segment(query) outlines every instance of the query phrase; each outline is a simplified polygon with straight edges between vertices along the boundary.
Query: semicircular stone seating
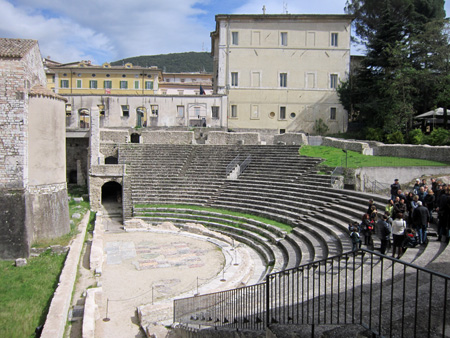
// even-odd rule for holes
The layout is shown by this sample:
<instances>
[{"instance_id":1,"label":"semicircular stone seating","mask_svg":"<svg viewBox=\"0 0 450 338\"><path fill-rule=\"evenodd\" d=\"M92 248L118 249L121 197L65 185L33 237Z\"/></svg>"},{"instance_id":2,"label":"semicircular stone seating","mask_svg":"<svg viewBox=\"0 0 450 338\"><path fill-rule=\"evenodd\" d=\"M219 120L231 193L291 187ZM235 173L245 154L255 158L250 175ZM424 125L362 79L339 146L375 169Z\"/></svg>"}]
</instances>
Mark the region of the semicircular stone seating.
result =
<instances>
[{"instance_id":1,"label":"semicircular stone seating","mask_svg":"<svg viewBox=\"0 0 450 338\"><path fill-rule=\"evenodd\" d=\"M124 202L125 218L137 217L150 222L171 221L175 223L197 222L251 247L261 256L267 267L261 279L268 273L287 269L350 251L352 247L348 232L348 224L360 220L367 209L368 201L371 197L382 211L388 197L347 190L338 190L331 187L329 175L319 175L317 167L322 159L299 156L298 146L272 145L259 146L249 145L174 145L120 144L119 149L119 163L126 164L126 176L124 180ZM445 246L431 245L407 251L403 257L406 262L427 266L444 251ZM293 228L288 232L270 224L247 217L230 215L214 211L173 208L172 204L208 207L248 214L283 223ZM244 159L251 154L251 162L237 180L227 180L226 167L238 154Z\"/></svg>"}]
</instances>

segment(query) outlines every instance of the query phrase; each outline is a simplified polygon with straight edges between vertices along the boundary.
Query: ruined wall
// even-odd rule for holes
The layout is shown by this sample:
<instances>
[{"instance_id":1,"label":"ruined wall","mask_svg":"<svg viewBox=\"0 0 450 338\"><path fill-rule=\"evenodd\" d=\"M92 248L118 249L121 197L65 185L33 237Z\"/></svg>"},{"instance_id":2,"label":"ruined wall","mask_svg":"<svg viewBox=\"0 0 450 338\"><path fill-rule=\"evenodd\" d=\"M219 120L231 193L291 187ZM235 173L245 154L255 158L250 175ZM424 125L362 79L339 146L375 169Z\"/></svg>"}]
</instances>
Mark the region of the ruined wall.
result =
<instances>
[{"instance_id":1,"label":"ruined wall","mask_svg":"<svg viewBox=\"0 0 450 338\"><path fill-rule=\"evenodd\" d=\"M377 147L373 148L373 155L380 156L390 156L410 158L414 158L430 160L439 161L449 161L450 157L450 146L440 146L418 145L387 144L385 144Z\"/></svg>"},{"instance_id":2,"label":"ruined wall","mask_svg":"<svg viewBox=\"0 0 450 338\"><path fill-rule=\"evenodd\" d=\"M66 162L67 182L73 183L77 183L77 175L73 176L73 173L82 174L83 176L82 180L84 184L82 185L86 185L86 179L88 171L88 156L89 138L66 138L66 156L67 160ZM78 168L77 161L81 161L79 163L80 168Z\"/></svg>"},{"instance_id":3,"label":"ruined wall","mask_svg":"<svg viewBox=\"0 0 450 338\"><path fill-rule=\"evenodd\" d=\"M256 145L260 144L260 134L256 132L227 132L215 131L208 133L208 138L207 136L206 144L211 145L232 145L239 144L252 145Z\"/></svg>"},{"instance_id":4,"label":"ruined wall","mask_svg":"<svg viewBox=\"0 0 450 338\"><path fill-rule=\"evenodd\" d=\"M26 226L25 190L14 190L0 189L0 259L13 259L19 257L28 257L29 253L29 241L28 230Z\"/></svg>"},{"instance_id":5,"label":"ruined wall","mask_svg":"<svg viewBox=\"0 0 450 338\"><path fill-rule=\"evenodd\" d=\"M308 139L305 133L285 133L284 134L276 135L274 137L273 144L279 144L277 143L282 142L288 145L299 145L308 144Z\"/></svg>"},{"instance_id":6,"label":"ruined wall","mask_svg":"<svg viewBox=\"0 0 450 338\"><path fill-rule=\"evenodd\" d=\"M156 131L142 130L142 132L138 132L141 136L141 143L150 144L194 144L194 132L190 131Z\"/></svg>"},{"instance_id":7,"label":"ruined wall","mask_svg":"<svg viewBox=\"0 0 450 338\"><path fill-rule=\"evenodd\" d=\"M68 196L65 182L58 184L54 184L35 186L30 186L26 199L26 216L27 228L31 230L29 239L31 243L38 241L42 239L56 238L68 233L70 230L70 225L68 203Z\"/></svg>"}]
</instances>

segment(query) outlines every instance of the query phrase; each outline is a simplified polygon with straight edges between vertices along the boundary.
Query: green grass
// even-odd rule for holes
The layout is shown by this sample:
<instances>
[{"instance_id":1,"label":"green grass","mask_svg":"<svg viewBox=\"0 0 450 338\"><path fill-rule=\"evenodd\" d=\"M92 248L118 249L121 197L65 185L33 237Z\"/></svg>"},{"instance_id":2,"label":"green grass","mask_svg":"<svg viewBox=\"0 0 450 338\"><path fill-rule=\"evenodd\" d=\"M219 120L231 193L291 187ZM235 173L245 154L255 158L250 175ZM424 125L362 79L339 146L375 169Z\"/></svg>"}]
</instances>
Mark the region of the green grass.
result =
<instances>
[{"instance_id":1,"label":"green grass","mask_svg":"<svg viewBox=\"0 0 450 338\"><path fill-rule=\"evenodd\" d=\"M265 218L253 215L221 209L215 208L210 208L198 206L177 204L159 204L155 205L145 204L138 204L134 207L141 208L175 208L182 209L201 210L223 214L225 219L227 215L232 216L237 216L255 220L268 224L275 226L289 233L291 232L292 228L288 225L275 221Z\"/></svg>"},{"instance_id":2,"label":"green grass","mask_svg":"<svg viewBox=\"0 0 450 338\"><path fill-rule=\"evenodd\" d=\"M13 338L34 337L35 328L40 325L44 324L51 300L58 283L58 279L64 263L66 255L56 255L47 251L38 257L30 258L28 264L23 267L15 267L12 261L0 261L0 337L4 337Z\"/></svg>"},{"instance_id":3,"label":"green grass","mask_svg":"<svg viewBox=\"0 0 450 338\"><path fill-rule=\"evenodd\" d=\"M409 158L363 155L357 152L351 151L349 150L347 154L347 168L374 167L398 167L421 166L444 166L448 165L447 163L434 161ZM337 167L339 166L346 167L346 155L341 149L325 146L302 146L299 151L301 155L306 156L322 158L326 160L321 164L331 167Z\"/></svg>"}]
</instances>

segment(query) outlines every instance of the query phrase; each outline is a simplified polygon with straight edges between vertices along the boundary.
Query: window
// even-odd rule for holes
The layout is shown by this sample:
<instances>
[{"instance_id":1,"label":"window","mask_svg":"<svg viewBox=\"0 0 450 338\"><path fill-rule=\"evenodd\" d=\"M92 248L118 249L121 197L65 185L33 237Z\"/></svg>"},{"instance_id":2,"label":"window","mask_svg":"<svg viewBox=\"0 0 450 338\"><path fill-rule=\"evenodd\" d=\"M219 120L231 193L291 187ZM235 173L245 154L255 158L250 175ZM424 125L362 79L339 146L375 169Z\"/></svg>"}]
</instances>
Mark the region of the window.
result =
<instances>
[{"instance_id":1,"label":"window","mask_svg":"<svg viewBox=\"0 0 450 338\"><path fill-rule=\"evenodd\" d=\"M331 107L330 110L330 120L336 120L336 107Z\"/></svg>"},{"instance_id":2,"label":"window","mask_svg":"<svg viewBox=\"0 0 450 338\"><path fill-rule=\"evenodd\" d=\"M59 87L64 88L69 88L69 80L61 80L60 84L62 85Z\"/></svg>"},{"instance_id":3,"label":"window","mask_svg":"<svg viewBox=\"0 0 450 338\"><path fill-rule=\"evenodd\" d=\"M280 35L280 42L281 46L287 46L287 32L281 32Z\"/></svg>"},{"instance_id":4,"label":"window","mask_svg":"<svg viewBox=\"0 0 450 338\"><path fill-rule=\"evenodd\" d=\"M152 115L157 116L158 114L158 105L151 105L151 109Z\"/></svg>"},{"instance_id":5,"label":"window","mask_svg":"<svg viewBox=\"0 0 450 338\"><path fill-rule=\"evenodd\" d=\"M185 107L181 105L182 106L178 105L180 106L177 106L177 117L179 118L183 118L184 116Z\"/></svg>"},{"instance_id":6,"label":"window","mask_svg":"<svg viewBox=\"0 0 450 338\"><path fill-rule=\"evenodd\" d=\"M145 81L145 89L148 90L152 90L153 88L153 81Z\"/></svg>"},{"instance_id":7,"label":"window","mask_svg":"<svg viewBox=\"0 0 450 338\"><path fill-rule=\"evenodd\" d=\"M127 89L128 87L128 81L120 81L120 89Z\"/></svg>"},{"instance_id":8,"label":"window","mask_svg":"<svg viewBox=\"0 0 450 338\"><path fill-rule=\"evenodd\" d=\"M101 104L99 104L98 106L97 104L99 111L99 113L100 117L104 117L105 115L105 105Z\"/></svg>"},{"instance_id":9,"label":"window","mask_svg":"<svg viewBox=\"0 0 450 338\"><path fill-rule=\"evenodd\" d=\"M286 118L286 108L285 106L281 106L280 109L279 119L281 120L285 120Z\"/></svg>"},{"instance_id":10,"label":"window","mask_svg":"<svg viewBox=\"0 0 450 338\"><path fill-rule=\"evenodd\" d=\"M232 32L232 45L238 45L239 41L238 42L239 38L238 40L239 37L238 32Z\"/></svg>"},{"instance_id":11,"label":"window","mask_svg":"<svg viewBox=\"0 0 450 338\"><path fill-rule=\"evenodd\" d=\"M134 81L134 89L139 89L140 88L139 83L139 81Z\"/></svg>"},{"instance_id":12,"label":"window","mask_svg":"<svg viewBox=\"0 0 450 338\"><path fill-rule=\"evenodd\" d=\"M237 118L237 105L231 105L231 118Z\"/></svg>"},{"instance_id":13,"label":"window","mask_svg":"<svg viewBox=\"0 0 450 338\"><path fill-rule=\"evenodd\" d=\"M97 80L90 80L89 83L89 88L92 89L97 89Z\"/></svg>"},{"instance_id":14,"label":"window","mask_svg":"<svg viewBox=\"0 0 450 338\"><path fill-rule=\"evenodd\" d=\"M287 87L287 73L280 73L280 87Z\"/></svg>"},{"instance_id":15,"label":"window","mask_svg":"<svg viewBox=\"0 0 450 338\"><path fill-rule=\"evenodd\" d=\"M90 122L89 110L85 108L83 108L79 110L79 127L84 129L89 128Z\"/></svg>"},{"instance_id":16,"label":"window","mask_svg":"<svg viewBox=\"0 0 450 338\"><path fill-rule=\"evenodd\" d=\"M129 117L129 105L121 105L122 112L122 116L125 117Z\"/></svg>"},{"instance_id":17,"label":"window","mask_svg":"<svg viewBox=\"0 0 450 338\"><path fill-rule=\"evenodd\" d=\"M316 74L314 73L306 73L306 88L307 88L311 89L316 87Z\"/></svg>"},{"instance_id":18,"label":"window","mask_svg":"<svg viewBox=\"0 0 450 338\"><path fill-rule=\"evenodd\" d=\"M231 86L236 87L238 86L238 73L236 72L232 72L231 75Z\"/></svg>"},{"instance_id":19,"label":"window","mask_svg":"<svg viewBox=\"0 0 450 338\"><path fill-rule=\"evenodd\" d=\"M77 79L76 82L76 88L78 89L82 88L82 80L81 79Z\"/></svg>"},{"instance_id":20,"label":"window","mask_svg":"<svg viewBox=\"0 0 450 338\"><path fill-rule=\"evenodd\" d=\"M72 105L70 104L66 104L65 107L66 112L66 116L71 116L72 109Z\"/></svg>"},{"instance_id":21,"label":"window","mask_svg":"<svg viewBox=\"0 0 450 338\"><path fill-rule=\"evenodd\" d=\"M336 74L330 74L330 88L335 89L337 88L338 84L338 75Z\"/></svg>"},{"instance_id":22,"label":"window","mask_svg":"<svg viewBox=\"0 0 450 338\"><path fill-rule=\"evenodd\" d=\"M331 33L331 46L337 47L338 45L338 33Z\"/></svg>"},{"instance_id":23,"label":"window","mask_svg":"<svg viewBox=\"0 0 450 338\"><path fill-rule=\"evenodd\" d=\"M211 107L212 111L212 119L219 119L219 106L213 106Z\"/></svg>"},{"instance_id":24,"label":"window","mask_svg":"<svg viewBox=\"0 0 450 338\"><path fill-rule=\"evenodd\" d=\"M112 87L112 81L110 80L105 80L104 83L104 88L107 89L111 89Z\"/></svg>"}]
</instances>

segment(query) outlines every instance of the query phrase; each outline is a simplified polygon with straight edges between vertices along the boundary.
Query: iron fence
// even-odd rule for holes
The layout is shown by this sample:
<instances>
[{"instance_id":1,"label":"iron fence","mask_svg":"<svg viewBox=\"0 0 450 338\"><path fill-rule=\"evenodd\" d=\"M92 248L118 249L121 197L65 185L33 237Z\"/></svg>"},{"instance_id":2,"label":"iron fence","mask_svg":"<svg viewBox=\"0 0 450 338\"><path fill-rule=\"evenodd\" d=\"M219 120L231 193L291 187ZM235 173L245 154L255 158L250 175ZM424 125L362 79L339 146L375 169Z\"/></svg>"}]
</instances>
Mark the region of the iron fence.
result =
<instances>
[{"instance_id":1,"label":"iron fence","mask_svg":"<svg viewBox=\"0 0 450 338\"><path fill-rule=\"evenodd\" d=\"M355 324L364 326L379 336L412 337L444 337L448 332L446 322L450 322L447 306L450 300L448 286L450 277L367 250L361 249L355 252L350 252L280 272L268 275L264 283L237 289L189 298L174 300L174 322L199 327L226 327L232 329L242 329L263 330L272 324L306 324L311 326L312 337L317 325L335 325Z\"/></svg>"}]
</instances>

